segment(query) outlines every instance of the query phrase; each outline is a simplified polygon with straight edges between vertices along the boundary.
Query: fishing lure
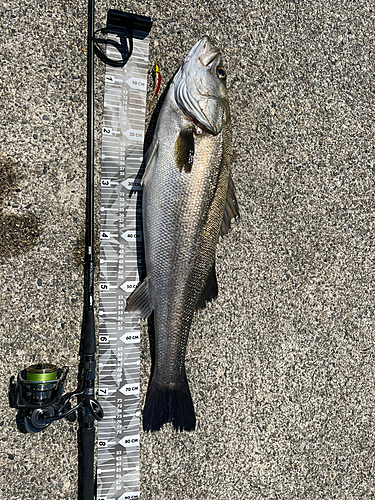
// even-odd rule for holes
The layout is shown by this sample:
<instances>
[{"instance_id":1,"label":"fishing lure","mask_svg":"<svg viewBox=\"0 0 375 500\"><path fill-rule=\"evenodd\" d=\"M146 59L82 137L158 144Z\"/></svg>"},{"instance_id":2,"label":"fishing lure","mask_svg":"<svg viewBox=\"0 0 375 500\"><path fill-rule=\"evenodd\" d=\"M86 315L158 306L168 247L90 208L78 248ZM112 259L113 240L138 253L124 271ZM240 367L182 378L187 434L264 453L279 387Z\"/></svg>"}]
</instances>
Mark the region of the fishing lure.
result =
<instances>
[{"instance_id":1,"label":"fishing lure","mask_svg":"<svg viewBox=\"0 0 375 500\"><path fill-rule=\"evenodd\" d=\"M153 101L157 95L160 89L161 81L161 76L160 69L157 63L155 63L155 64L152 71L152 75L154 80L154 84L153 93L151 98L148 103L148 109L150 110L152 106Z\"/></svg>"}]
</instances>

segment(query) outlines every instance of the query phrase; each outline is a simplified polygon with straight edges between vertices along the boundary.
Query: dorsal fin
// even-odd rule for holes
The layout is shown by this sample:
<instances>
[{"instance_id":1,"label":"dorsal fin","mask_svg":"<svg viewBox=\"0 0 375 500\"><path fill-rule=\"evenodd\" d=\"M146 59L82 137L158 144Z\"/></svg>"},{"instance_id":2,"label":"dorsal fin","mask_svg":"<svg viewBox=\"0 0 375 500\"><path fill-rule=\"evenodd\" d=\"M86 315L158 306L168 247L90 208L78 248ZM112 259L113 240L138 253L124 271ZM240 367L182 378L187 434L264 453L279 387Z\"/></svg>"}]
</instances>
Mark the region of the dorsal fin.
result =
<instances>
[{"instance_id":1,"label":"dorsal fin","mask_svg":"<svg viewBox=\"0 0 375 500\"><path fill-rule=\"evenodd\" d=\"M230 228L230 223L233 218L239 217L239 210L237 200L236 198L234 185L231 174L230 174L229 178L227 194L226 201L224 212L223 219L220 231L221 236L227 234Z\"/></svg>"},{"instance_id":2,"label":"dorsal fin","mask_svg":"<svg viewBox=\"0 0 375 500\"><path fill-rule=\"evenodd\" d=\"M154 137L154 139L144 156L143 163L145 169L144 172L141 183L143 185L147 182L147 178L151 175L152 167L157 158L158 152L159 143Z\"/></svg>"},{"instance_id":3,"label":"dorsal fin","mask_svg":"<svg viewBox=\"0 0 375 500\"><path fill-rule=\"evenodd\" d=\"M218 286L217 282L215 266L215 262L214 262L202 293L197 303L196 310L200 310L205 308L206 304L210 301L214 300L218 294Z\"/></svg>"}]
</instances>

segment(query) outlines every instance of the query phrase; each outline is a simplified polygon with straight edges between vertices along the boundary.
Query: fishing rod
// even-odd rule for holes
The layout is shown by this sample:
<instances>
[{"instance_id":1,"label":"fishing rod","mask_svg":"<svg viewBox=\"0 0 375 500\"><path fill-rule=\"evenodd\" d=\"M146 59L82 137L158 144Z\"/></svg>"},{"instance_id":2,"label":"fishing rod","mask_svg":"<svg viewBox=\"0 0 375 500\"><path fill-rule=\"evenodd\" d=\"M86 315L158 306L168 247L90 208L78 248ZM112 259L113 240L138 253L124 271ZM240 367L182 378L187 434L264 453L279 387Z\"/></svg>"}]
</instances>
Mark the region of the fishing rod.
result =
<instances>
[{"instance_id":1,"label":"fishing rod","mask_svg":"<svg viewBox=\"0 0 375 500\"><path fill-rule=\"evenodd\" d=\"M85 283L86 297L84 315L82 342L81 370L81 378L84 392L80 397L82 403L80 417L80 429L79 433L81 440L80 452L81 464L80 479L79 484L81 488L80 492L83 500L92 500L94 496L94 456L95 430L94 421L103 419L103 412L99 404L94 398L96 370L96 362L95 358L96 348L94 309L94 42L93 38L94 32L94 0L88 0L88 21L87 44L88 48L87 67L87 175L86 182L87 196L85 266Z\"/></svg>"},{"instance_id":2,"label":"fishing rod","mask_svg":"<svg viewBox=\"0 0 375 500\"><path fill-rule=\"evenodd\" d=\"M88 0L87 63L87 152L86 175L86 228L84 282L84 308L81 335L79 381L79 388L72 392L63 395L64 384L69 368L65 366L61 369L50 363L39 363L28 367L19 374L14 391L16 401L10 404L20 410L17 419L19 429L23 432L37 433L43 431L53 422L64 418L73 421L78 411L79 429L78 433L79 447L79 497L83 500L94 500L94 466L95 420L103 419L103 411L98 401L94 398L96 370L96 345L94 307L94 0ZM72 401L76 398L76 403L72 408Z\"/></svg>"}]
</instances>

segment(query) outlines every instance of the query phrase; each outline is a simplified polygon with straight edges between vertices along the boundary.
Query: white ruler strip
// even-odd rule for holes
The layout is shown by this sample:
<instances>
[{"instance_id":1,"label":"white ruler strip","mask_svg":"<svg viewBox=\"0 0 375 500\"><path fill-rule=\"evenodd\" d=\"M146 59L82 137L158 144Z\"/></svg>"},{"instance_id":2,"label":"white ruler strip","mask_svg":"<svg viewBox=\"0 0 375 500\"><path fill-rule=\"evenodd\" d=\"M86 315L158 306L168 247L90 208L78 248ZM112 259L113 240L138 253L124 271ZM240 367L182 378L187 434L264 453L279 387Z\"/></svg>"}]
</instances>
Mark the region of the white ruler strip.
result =
<instances>
[{"instance_id":1,"label":"white ruler strip","mask_svg":"<svg viewBox=\"0 0 375 500\"><path fill-rule=\"evenodd\" d=\"M102 137L100 250L99 305L99 383L98 394L105 416L98 426L97 500L131 500L140 498L139 483L139 403L140 353L139 349L140 333L139 320L132 318L124 309L127 298L139 282L140 253L138 248L141 243L141 231L137 224L138 204L142 193L138 173L142 164L146 100L148 48L149 39L146 33L133 31L133 54L123 68L106 67ZM117 55L109 48L106 55L113 58Z\"/></svg>"}]
</instances>

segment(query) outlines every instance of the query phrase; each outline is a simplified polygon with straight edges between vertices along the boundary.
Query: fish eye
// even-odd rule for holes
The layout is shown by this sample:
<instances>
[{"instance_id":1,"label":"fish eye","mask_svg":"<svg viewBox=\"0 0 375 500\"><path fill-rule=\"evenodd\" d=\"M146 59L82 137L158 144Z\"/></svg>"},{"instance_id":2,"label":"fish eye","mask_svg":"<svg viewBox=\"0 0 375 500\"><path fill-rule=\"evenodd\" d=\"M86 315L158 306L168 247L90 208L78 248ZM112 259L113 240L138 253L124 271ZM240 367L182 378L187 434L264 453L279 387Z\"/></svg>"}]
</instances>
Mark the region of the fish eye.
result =
<instances>
[{"instance_id":1,"label":"fish eye","mask_svg":"<svg viewBox=\"0 0 375 500\"><path fill-rule=\"evenodd\" d=\"M227 75L226 76L226 72L223 67L218 67L217 70L217 76L221 79L225 79Z\"/></svg>"}]
</instances>

